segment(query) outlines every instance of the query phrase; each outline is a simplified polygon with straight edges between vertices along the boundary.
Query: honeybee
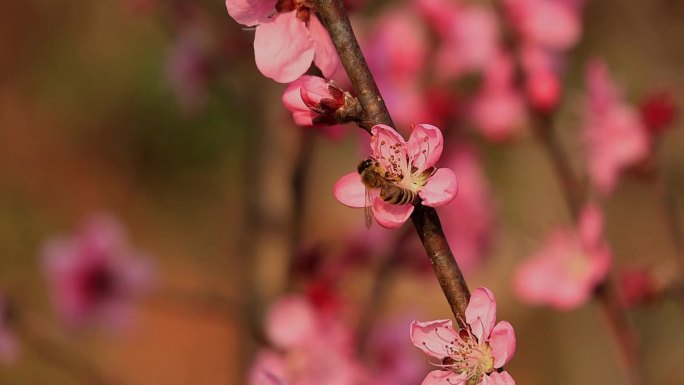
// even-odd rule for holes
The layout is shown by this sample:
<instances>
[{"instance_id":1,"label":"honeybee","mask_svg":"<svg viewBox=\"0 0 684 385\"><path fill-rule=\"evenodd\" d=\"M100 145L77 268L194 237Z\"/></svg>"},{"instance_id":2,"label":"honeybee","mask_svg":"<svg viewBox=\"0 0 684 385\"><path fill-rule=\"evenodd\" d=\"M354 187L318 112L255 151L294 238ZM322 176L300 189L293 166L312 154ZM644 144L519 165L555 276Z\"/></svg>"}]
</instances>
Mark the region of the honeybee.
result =
<instances>
[{"instance_id":1,"label":"honeybee","mask_svg":"<svg viewBox=\"0 0 684 385\"><path fill-rule=\"evenodd\" d=\"M366 188L365 193L365 204L364 211L366 228L370 228L372 224L373 218L371 210L372 199L370 189L380 189L379 197L389 204L402 205L412 204L417 200L418 194L411 190L401 187L396 184L401 180L399 177L391 175L376 159L369 157L358 164L357 170L361 177L362 182Z\"/></svg>"}]
</instances>

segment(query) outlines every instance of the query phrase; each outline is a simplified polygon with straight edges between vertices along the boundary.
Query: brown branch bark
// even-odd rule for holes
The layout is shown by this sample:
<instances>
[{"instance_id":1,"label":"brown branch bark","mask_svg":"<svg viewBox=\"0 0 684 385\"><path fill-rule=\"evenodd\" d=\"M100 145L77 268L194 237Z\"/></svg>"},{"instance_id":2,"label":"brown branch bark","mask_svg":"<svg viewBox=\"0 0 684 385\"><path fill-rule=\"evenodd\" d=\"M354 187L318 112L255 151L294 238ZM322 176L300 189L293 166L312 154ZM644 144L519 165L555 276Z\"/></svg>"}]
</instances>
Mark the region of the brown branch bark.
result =
<instances>
[{"instance_id":1,"label":"brown branch bark","mask_svg":"<svg viewBox=\"0 0 684 385\"><path fill-rule=\"evenodd\" d=\"M554 166L555 172L561 184L564 198L574 220L578 219L581 208L581 204L585 200L583 195L582 186L573 171L569 160L562 148L554 128L551 115L535 112L533 118L535 121L535 130L538 138L543 145L544 150Z\"/></svg>"},{"instance_id":2,"label":"brown branch bark","mask_svg":"<svg viewBox=\"0 0 684 385\"><path fill-rule=\"evenodd\" d=\"M368 131L375 124L384 124L394 127L394 124L359 46L358 42L354 34L344 5L341 0L313 0L317 12L322 22L328 31L339 55L343 66L352 83L365 114L371 125L360 125Z\"/></svg>"},{"instance_id":3,"label":"brown branch bark","mask_svg":"<svg viewBox=\"0 0 684 385\"><path fill-rule=\"evenodd\" d=\"M375 124L384 124L394 127L393 122L354 35L347 13L341 0L313 0L318 14L323 24L328 31L347 73L350 78L369 124L359 124L368 131ZM446 240L436 211L432 208L418 205L411 216L412 220L429 258L444 294L458 323L465 321L465 312L470 294L464 278L457 264Z\"/></svg>"}]
</instances>

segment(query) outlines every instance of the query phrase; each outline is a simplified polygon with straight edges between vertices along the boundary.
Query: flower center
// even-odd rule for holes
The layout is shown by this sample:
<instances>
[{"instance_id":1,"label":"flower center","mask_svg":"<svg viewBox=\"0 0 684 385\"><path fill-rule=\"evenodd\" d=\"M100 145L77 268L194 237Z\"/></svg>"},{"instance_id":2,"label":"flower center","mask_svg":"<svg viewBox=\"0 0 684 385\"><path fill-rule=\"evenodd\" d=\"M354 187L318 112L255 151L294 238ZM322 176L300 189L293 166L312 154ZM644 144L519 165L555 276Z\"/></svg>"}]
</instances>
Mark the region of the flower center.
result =
<instances>
[{"instance_id":1,"label":"flower center","mask_svg":"<svg viewBox=\"0 0 684 385\"><path fill-rule=\"evenodd\" d=\"M483 376L494 371L494 360L490 345L485 342L480 342L468 329L461 329L458 337L445 346L448 356L442 360L441 367L459 374L466 374L466 385L477 385L482 380Z\"/></svg>"},{"instance_id":2,"label":"flower center","mask_svg":"<svg viewBox=\"0 0 684 385\"><path fill-rule=\"evenodd\" d=\"M571 278L578 279L583 279L588 276L591 270L591 266L587 256L584 252L578 251L569 256L565 261L564 266L567 273Z\"/></svg>"},{"instance_id":3,"label":"flower center","mask_svg":"<svg viewBox=\"0 0 684 385\"><path fill-rule=\"evenodd\" d=\"M297 12L297 18L306 23L308 23L311 13L314 7L312 2L309 0L278 0L275 7L278 13L283 13L295 11Z\"/></svg>"}]
</instances>

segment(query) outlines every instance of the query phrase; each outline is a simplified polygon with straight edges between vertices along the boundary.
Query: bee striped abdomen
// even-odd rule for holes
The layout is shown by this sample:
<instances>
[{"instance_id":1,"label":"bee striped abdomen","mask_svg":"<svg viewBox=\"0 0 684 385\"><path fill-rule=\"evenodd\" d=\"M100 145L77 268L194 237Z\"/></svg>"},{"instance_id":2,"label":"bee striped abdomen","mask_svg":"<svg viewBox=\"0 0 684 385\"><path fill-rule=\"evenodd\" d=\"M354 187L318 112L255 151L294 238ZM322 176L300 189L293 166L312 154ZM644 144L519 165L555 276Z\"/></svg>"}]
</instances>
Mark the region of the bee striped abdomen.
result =
<instances>
[{"instance_id":1,"label":"bee striped abdomen","mask_svg":"<svg viewBox=\"0 0 684 385\"><path fill-rule=\"evenodd\" d=\"M404 205L413 203L416 197L416 193L410 190L402 188L395 186L387 186L381 190L381 198L386 202L397 205Z\"/></svg>"}]
</instances>

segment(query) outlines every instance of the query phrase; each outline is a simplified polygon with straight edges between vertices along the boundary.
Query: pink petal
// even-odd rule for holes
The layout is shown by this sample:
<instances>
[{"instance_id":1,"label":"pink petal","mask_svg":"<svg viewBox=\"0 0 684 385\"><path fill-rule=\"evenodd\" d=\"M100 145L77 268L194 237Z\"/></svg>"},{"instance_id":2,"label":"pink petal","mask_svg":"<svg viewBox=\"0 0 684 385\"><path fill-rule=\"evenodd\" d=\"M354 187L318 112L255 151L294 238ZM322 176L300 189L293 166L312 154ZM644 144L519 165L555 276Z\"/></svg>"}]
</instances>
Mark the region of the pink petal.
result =
<instances>
[{"instance_id":1,"label":"pink petal","mask_svg":"<svg viewBox=\"0 0 684 385\"><path fill-rule=\"evenodd\" d=\"M309 68L314 56L314 44L304 23L298 19L295 11L276 15L270 22L265 22L259 25L256 30L254 43L255 57L257 67L264 75L282 83L287 83L293 81L305 73Z\"/></svg>"},{"instance_id":2,"label":"pink petal","mask_svg":"<svg viewBox=\"0 0 684 385\"><path fill-rule=\"evenodd\" d=\"M436 370L427 374L421 385L466 385L467 376L463 374L459 375L451 371Z\"/></svg>"},{"instance_id":3,"label":"pink petal","mask_svg":"<svg viewBox=\"0 0 684 385\"><path fill-rule=\"evenodd\" d=\"M229 15L239 23L248 26L253 26L266 21L267 17L275 11L275 1L271 0L226 0L226 7Z\"/></svg>"},{"instance_id":4,"label":"pink petal","mask_svg":"<svg viewBox=\"0 0 684 385\"><path fill-rule=\"evenodd\" d=\"M17 359L19 355L19 346L18 341L14 333L7 329L2 325L0 325L0 365L5 365L14 363ZM0 309L1 311L6 309Z\"/></svg>"},{"instance_id":5,"label":"pink petal","mask_svg":"<svg viewBox=\"0 0 684 385\"><path fill-rule=\"evenodd\" d=\"M591 250L584 250L575 234L562 231L556 231L540 251L523 263L516 274L514 282L516 291L522 300L534 305L549 305L561 310L570 310L578 307L588 300L597 282L593 278L596 273L605 274L609 265L610 257L608 252L606 259L600 253L596 259Z\"/></svg>"},{"instance_id":6,"label":"pink petal","mask_svg":"<svg viewBox=\"0 0 684 385\"><path fill-rule=\"evenodd\" d=\"M301 95L301 85L313 77L305 75L290 83L286 88L281 98L284 105L292 114L293 119L296 125L304 127L308 127L313 125L313 118L317 115L309 109L303 101Z\"/></svg>"},{"instance_id":7,"label":"pink petal","mask_svg":"<svg viewBox=\"0 0 684 385\"><path fill-rule=\"evenodd\" d=\"M484 377L482 383L484 385L515 385L515 382L508 372L504 371L500 373L494 372L489 375Z\"/></svg>"},{"instance_id":8,"label":"pink petal","mask_svg":"<svg viewBox=\"0 0 684 385\"><path fill-rule=\"evenodd\" d=\"M493 293L489 289L482 287L478 287L472 294L466 312L466 321L470 326L473 333L480 341L486 341L488 338L494 326L496 318L496 304Z\"/></svg>"},{"instance_id":9,"label":"pink petal","mask_svg":"<svg viewBox=\"0 0 684 385\"><path fill-rule=\"evenodd\" d=\"M293 112L292 115L293 120L296 125L302 127L310 127L314 125L313 120L317 114L311 111L302 111L300 112Z\"/></svg>"},{"instance_id":10,"label":"pink petal","mask_svg":"<svg viewBox=\"0 0 684 385\"><path fill-rule=\"evenodd\" d=\"M358 208L366 207L366 188L361 181L360 175L357 173L349 173L340 178L334 185L333 190L333 194L339 202L349 207Z\"/></svg>"},{"instance_id":11,"label":"pink petal","mask_svg":"<svg viewBox=\"0 0 684 385\"><path fill-rule=\"evenodd\" d=\"M585 245L590 247L601 243L603 235L603 216L600 207L593 204L589 204L583 208L579 221L579 230L582 241Z\"/></svg>"},{"instance_id":12,"label":"pink petal","mask_svg":"<svg viewBox=\"0 0 684 385\"><path fill-rule=\"evenodd\" d=\"M431 357L441 359L449 355L445 347L453 342L458 336L457 331L453 328L453 324L451 320L438 320L422 322L416 321L412 322L410 328L410 336L411 340L415 346Z\"/></svg>"},{"instance_id":13,"label":"pink petal","mask_svg":"<svg viewBox=\"0 0 684 385\"><path fill-rule=\"evenodd\" d=\"M490 334L489 343L492 348L492 354L494 358L494 367L498 368L502 367L511 359L515 352L516 348L516 339L514 330L511 324L506 321L498 322Z\"/></svg>"},{"instance_id":14,"label":"pink petal","mask_svg":"<svg viewBox=\"0 0 684 385\"><path fill-rule=\"evenodd\" d=\"M420 170L424 170L435 165L442 153L443 147L443 137L441 131L437 127L427 124L419 124L414 127L410 135L408 142L408 152L412 160L412 164Z\"/></svg>"},{"instance_id":15,"label":"pink petal","mask_svg":"<svg viewBox=\"0 0 684 385\"><path fill-rule=\"evenodd\" d=\"M445 168L440 168L428 180L426 184L419 192L419 194L423 201L422 203L427 206L437 207L442 206L452 201L456 196L458 192L458 185L455 173L451 169Z\"/></svg>"},{"instance_id":16,"label":"pink petal","mask_svg":"<svg viewBox=\"0 0 684 385\"><path fill-rule=\"evenodd\" d=\"M308 340L315 333L316 315L312 307L306 300L299 296L291 295L282 298L272 306L267 315L266 320L266 331L269 338L276 346L286 349L296 346L300 346Z\"/></svg>"},{"instance_id":17,"label":"pink petal","mask_svg":"<svg viewBox=\"0 0 684 385\"><path fill-rule=\"evenodd\" d=\"M286 88L283 94L281 99L286 108L292 112L299 111L310 111L309 109L303 101L301 95L301 89L304 83L314 77L312 76L304 75L290 83Z\"/></svg>"},{"instance_id":18,"label":"pink petal","mask_svg":"<svg viewBox=\"0 0 684 385\"><path fill-rule=\"evenodd\" d=\"M538 1L530 10L529 18L525 24L524 29L529 38L549 49L561 50L565 50L573 46L579 38L581 33L581 25L577 14L558 2L544 1Z\"/></svg>"},{"instance_id":19,"label":"pink petal","mask_svg":"<svg viewBox=\"0 0 684 385\"><path fill-rule=\"evenodd\" d=\"M327 31L315 15L311 14L309 22L309 31L314 44L315 51L314 62L326 78L332 77L335 73L339 65L339 57Z\"/></svg>"},{"instance_id":20,"label":"pink petal","mask_svg":"<svg viewBox=\"0 0 684 385\"><path fill-rule=\"evenodd\" d=\"M376 196L371 207L373 214L378 224L386 228L399 228L404 224L414 210L414 206L410 204L400 205L391 204L384 201L378 196Z\"/></svg>"},{"instance_id":21,"label":"pink petal","mask_svg":"<svg viewBox=\"0 0 684 385\"><path fill-rule=\"evenodd\" d=\"M380 124L374 126L371 131L371 153L374 158L382 161L382 159L388 159L392 156L406 157L407 151L407 146L405 141L399 133L387 125ZM400 153L396 153L391 147L398 148Z\"/></svg>"}]
</instances>

